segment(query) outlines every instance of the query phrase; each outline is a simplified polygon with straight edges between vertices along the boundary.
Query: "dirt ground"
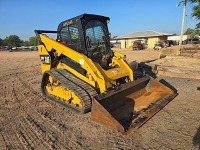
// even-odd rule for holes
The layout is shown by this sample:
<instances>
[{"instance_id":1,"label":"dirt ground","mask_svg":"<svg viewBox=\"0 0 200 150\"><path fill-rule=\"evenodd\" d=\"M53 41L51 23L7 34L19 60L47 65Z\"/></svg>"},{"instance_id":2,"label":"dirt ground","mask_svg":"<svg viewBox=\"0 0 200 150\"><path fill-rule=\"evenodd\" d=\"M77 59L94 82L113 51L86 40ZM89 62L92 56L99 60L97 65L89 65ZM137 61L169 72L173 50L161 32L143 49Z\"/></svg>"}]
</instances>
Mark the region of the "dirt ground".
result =
<instances>
[{"instance_id":1,"label":"dirt ground","mask_svg":"<svg viewBox=\"0 0 200 150\"><path fill-rule=\"evenodd\" d=\"M0 150L9 149L13 150L20 149L37 149L41 150L48 149L110 149L121 149L182 149L200 149L200 90L197 90L200 85L200 80L176 78L162 77L157 78L157 80L163 79L172 85L178 91L179 95L155 116L133 134L127 137L118 134L117 132L98 125L90 121L90 113L83 115L76 114L68 110L64 110L60 107L50 104L41 96L40 85L42 74L41 74L39 57L36 51L30 52L4 52L0 52L0 138ZM150 56L156 57L157 53L153 51L146 52L142 51L130 51L127 55L128 58L132 60L142 59L149 59Z\"/></svg>"}]
</instances>

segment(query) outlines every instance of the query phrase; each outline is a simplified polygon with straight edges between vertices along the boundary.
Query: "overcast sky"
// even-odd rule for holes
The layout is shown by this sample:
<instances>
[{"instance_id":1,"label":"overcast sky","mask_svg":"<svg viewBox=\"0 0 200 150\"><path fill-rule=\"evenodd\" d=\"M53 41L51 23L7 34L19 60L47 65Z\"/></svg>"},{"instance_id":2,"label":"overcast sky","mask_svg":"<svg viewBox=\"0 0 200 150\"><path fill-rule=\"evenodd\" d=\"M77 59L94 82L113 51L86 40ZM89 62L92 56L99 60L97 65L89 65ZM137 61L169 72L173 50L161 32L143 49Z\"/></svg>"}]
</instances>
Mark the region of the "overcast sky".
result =
<instances>
[{"instance_id":1,"label":"overcast sky","mask_svg":"<svg viewBox=\"0 0 200 150\"><path fill-rule=\"evenodd\" d=\"M84 13L88 13L102 15L110 17L109 29L113 37L114 36L118 36L138 31L152 30L169 33L174 33L178 34L180 33L183 5L176 7L176 4L182 0L113 0L0 0L0 38L4 39L5 37L13 34L18 35L21 39L26 40L31 36L35 36L34 31L35 29L52 30L56 30L59 23L62 21L66 20ZM197 23L195 19L190 16L192 11L191 6L188 2L187 9L187 13L185 25L185 29L189 28L194 28Z\"/></svg>"}]
</instances>

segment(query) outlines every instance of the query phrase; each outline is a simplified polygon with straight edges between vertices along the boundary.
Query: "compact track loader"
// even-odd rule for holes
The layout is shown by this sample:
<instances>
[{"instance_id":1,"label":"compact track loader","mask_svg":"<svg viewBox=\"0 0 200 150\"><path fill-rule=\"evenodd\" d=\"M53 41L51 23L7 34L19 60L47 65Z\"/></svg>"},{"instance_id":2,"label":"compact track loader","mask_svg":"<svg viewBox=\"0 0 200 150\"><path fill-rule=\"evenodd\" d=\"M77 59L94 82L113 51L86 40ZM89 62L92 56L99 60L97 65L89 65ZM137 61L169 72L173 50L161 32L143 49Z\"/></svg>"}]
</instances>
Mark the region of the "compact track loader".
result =
<instances>
[{"instance_id":1,"label":"compact track loader","mask_svg":"<svg viewBox=\"0 0 200 150\"><path fill-rule=\"evenodd\" d=\"M77 17L61 22L58 27L57 31L35 30L36 35L39 41L38 48L43 76L41 86L42 94L49 100L80 113L86 113L91 111L91 120L104 125L125 134L129 133L133 130L137 129L175 97L176 95L172 90L148 76L142 78L134 81L134 75L132 69L126 61L125 55L111 50L110 45L110 39L107 24L110 19L107 17L96 15L84 14ZM47 36L48 33L53 33L57 34L57 38L53 39Z\"/></svg>"}]
</instances>

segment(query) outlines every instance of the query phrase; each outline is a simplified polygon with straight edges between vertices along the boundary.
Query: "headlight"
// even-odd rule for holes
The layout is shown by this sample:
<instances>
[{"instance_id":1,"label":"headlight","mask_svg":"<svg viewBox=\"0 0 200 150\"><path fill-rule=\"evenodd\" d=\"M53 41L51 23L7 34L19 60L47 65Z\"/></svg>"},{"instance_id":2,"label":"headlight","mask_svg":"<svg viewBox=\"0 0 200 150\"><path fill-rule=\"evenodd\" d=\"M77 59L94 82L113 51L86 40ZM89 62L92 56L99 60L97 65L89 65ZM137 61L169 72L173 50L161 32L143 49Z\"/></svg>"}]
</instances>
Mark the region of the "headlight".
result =
<instances>
[{"instance_id":1,"label":"headlight","mask_svg":"<svg viewBox=\"0 0 200 150\"><path fill-rule=\"evenodd\" d=\"M82 59L80 59L79 62L81 65L84 65L84 60Z\"/></svg>"}]
</instances>

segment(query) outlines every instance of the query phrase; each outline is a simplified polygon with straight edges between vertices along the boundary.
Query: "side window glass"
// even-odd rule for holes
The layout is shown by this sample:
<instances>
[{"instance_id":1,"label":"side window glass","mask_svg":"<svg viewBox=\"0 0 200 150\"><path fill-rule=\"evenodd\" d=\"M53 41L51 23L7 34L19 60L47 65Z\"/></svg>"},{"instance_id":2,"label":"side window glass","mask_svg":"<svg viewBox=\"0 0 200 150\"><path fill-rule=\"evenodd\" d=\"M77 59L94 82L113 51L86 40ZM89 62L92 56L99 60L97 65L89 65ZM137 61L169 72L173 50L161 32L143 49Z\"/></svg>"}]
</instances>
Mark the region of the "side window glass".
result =
<instances>
[{"instance_id":1,"label":"side window glass","mask_svg":"<svg viewBox=\"0 0 200 150\"><path fill-rule=\"evenodd\" d=\"M61 42L65 42L67 44L65 45L77 51L81 52L81 44L79 32L78 28L74 25L69 25L67 26L66 26L61 29L61 34L60 32L61 38Z\"/></svg>"},{"instance_id":2,"label":"side window glass","mask_svg":"<svg viewBox=\"0 0 200 150\"><path fill-rule=\"evenodd\" d=\"M62 42L66 42L67 44L71 43L70 38L68 27L68 26L64 27L63 27L61 31L61 40Z\"/></svg>"},{"instance_id":3,"label":"side window glass","mask_svg":"<svg viewBox=\"0 0 200 150\"><path fill-rule=\"evenodd\" d=\"M103 40L104 34L103 30L101 26L98 26L94 28L95 37L98 42L103 42L104 38Z\"/></svg>"},{"instance_id":4,"label":"side window glass","mask_svg":"<svg viewBox=\"0 0 200 150\"><path fill-rule=\"evenodd\" d=\"M80 42L79 33L78 28L77 28L73 26L69 26L69 30L71 37L71 44L75 44Z\"/></svg>"},{"instance_id":5,"label":"side window glass","mask_svg":"<svg viewBox=\"0 0 200 150\"><path fill-rule=\"evenodd\" d=\"M88 36L91 42L91 44L95 43L95 38L93 33L93 29L91 28L90 28L86 30L86 36Z\"/></svg>"}]
</instances>

